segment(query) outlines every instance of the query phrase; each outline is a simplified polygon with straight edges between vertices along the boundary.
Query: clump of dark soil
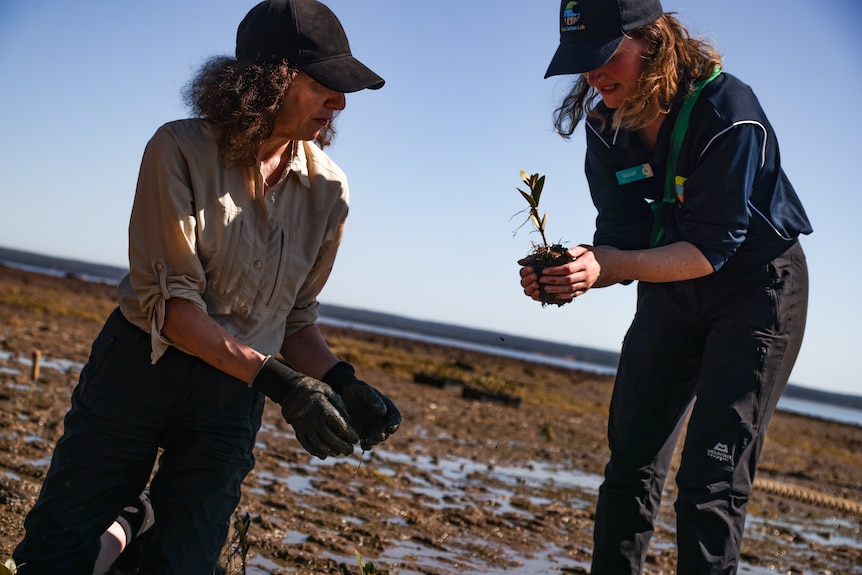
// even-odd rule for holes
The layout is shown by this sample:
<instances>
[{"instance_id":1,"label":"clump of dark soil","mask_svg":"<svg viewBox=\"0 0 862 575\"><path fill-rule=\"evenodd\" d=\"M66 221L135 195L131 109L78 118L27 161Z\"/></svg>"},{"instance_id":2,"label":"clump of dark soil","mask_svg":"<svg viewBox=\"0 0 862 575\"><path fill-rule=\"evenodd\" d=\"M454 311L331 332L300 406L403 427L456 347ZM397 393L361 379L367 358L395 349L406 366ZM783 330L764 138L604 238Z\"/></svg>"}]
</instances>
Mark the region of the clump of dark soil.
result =
<instances>
[{"instance_id":1,"label":"clump of dark soil","mask_svg":"<svg viewBox=\"0 0 862 575\"><path fill-rule=\"evenodd\" d=\"M534 250L527 257L527 265L532 267L538 277L540 278L545 268L560 266L573 260L567 253L567 248L560 244L553 244L551 245L538 245L534 246ZM573 299L560 298L557 294L547 293L545 289L545 284L539 283L540 300L543 307L549 305L562 306L573 301Z\"/></svg>"},{"instance_id":2,"label":"clump of dark soil","mask_svg":"<svg viewBox=\"0 0 862 575\"><path fill-rule=\"evenodd\" d=\"M356 365L358 375L393 398L405 417L401 429L382 446L348 458L317 460L305 453L274 405L268 405L256 449L257 466L245 483L237 518L248 514L247 574L358 574L357 551L383 574L420 574L587 573L589 566L596 489L607 457L606 422L612 377L399 338L324 325L321 330L338 355ZM0 564L21 538L23 518L36 499L54 444L61 434L71 392L92 341L113 306L114 288L0 268ZM829 502L862 502L862 428L779 412L769 430L758 477L789 489L756 489L749 504L741 574L748 568L781 573L857 573L862 562L861 513ZM669 482L645 573L651 575L675 573L673 483ZM471 388L521 398L514 404L464 399L462 386L417 384L416 373L441 375ZM225 549L225 572L235 575L244 569L229 543ZM37 348L42 354L42 369L34 382L29 359ZM794 494L801 489L825 496L800 498Z\"/></svg>"}]
</instances>

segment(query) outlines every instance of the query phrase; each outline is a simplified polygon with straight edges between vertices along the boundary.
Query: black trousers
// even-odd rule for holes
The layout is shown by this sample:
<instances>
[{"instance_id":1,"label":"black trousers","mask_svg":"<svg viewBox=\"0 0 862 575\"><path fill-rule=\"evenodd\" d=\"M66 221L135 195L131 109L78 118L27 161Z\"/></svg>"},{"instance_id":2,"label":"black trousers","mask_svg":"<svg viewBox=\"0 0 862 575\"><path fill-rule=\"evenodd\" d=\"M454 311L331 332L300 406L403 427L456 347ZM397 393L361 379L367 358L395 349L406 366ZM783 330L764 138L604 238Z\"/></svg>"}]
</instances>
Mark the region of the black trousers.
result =
<instances>
[{"instance_id":1,"label":"black trousers","mask_svg":"<svg viewBox=\"0 0 862 575\"><path fill-rule=\"evenodd\" d=\"M94 342L89 360L83 369L64 422L64 434L58 442L39 499L24 521L26 535L13 554L21 575L90 575L100 548L99 538L124 506L136 499L158 465L149 489L156 522L142 540L140 572L206 575L212 573L229 531L231 517L241 498L241 483L254 465L253 449L263 410L265 397L242 382L172 347L154 366L150 361L150 336L128 322L116 309Z\"/></svg>"},{"instance_id":2,"label":"black trousers","mask_svg":"<svg viewBox=\"0 0 862 575\"><path fill-rule=\"evenodd\" d=\"M679 575L735 574L742 541L747 503L770 417L788 380L800 348L807 316L808 282L807 264L798 242L771 263L753 269L729 268L700 279L662 284L639 283L636 315L625 337L610 407L608 434L611 455L599 493L594 536L593 575L641 574L671 458L690 408L677 482L678 494L676 502Z\"/></svg>"}]
</instances>

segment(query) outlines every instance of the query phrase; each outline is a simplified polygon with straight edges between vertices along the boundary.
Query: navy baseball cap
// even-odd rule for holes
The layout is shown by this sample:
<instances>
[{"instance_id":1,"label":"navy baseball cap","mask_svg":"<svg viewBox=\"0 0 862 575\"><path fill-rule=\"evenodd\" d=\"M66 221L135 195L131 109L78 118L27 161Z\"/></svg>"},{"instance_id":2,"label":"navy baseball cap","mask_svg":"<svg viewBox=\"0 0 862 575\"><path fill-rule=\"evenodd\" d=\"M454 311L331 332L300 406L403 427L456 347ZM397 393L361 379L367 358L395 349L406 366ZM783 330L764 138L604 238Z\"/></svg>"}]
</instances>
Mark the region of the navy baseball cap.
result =
<instances>
[{"instance_id":1,"label":"navy baseball cap","mask_svg":"<svg viewBox=\"0 0 862 575\"><path fill-rule=\"evenodd\" d=\"M239 25L236 40L236 59L261 63L276 63L286 60L322 85L338 92L347 93L367 89L378 89L384 85L384 80L352 55L346 35L340 22L329 8L316 0L264 0L251 9Z\"/></svg>"},{"instance_id":2,"label":"navy baseball cap","mask_svg":"<svg viewBox=\"0 0 862 575\"><path fill-rule=\"evenodd\" d=\"M560 44L545 74L545 78L556 75L585 73L600 67L610 59L622 43L625 34L635 31L657 20L664 13L659 0L562 0L560 12Z\"/></svg>"}]
</instances>

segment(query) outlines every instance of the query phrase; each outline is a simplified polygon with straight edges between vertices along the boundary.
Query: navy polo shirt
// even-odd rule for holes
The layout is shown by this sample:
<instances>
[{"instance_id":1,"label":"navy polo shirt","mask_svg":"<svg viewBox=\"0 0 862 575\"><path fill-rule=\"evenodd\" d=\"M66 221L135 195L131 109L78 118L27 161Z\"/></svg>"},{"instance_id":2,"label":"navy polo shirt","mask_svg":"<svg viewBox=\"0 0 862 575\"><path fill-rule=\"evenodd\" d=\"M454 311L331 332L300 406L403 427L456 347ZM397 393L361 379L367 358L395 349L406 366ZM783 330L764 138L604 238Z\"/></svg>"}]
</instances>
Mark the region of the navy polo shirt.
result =
<instances>
[{"instance_id":1,"label":"navy polo shirt","mask_svg":"<svg viewBox=\"0 0 862 575\"><path fill-rule=\"evenodd\" d=\"M775 134L751 88L730 74L722 73L704 88L693 109L678 159L676 176L684 178L682 201L666 205L661 214L666 243L688 241L697 247L718 271L732 256L756 264L771 261L796 241L799 235L812 233L812 227L797 194L781 168L778 143ZM649 203L663 197L667 157L671 133L682 103L679 98L662 124L654 151L644 148L636 132L611 129L612 111L601 102L595 110L606 119L603 129L594 118L587 122L586 174L594 204L598 211L594 244L613 246L622 249L643 249L649 247L654 218ZM633 167L653 176L620 182L617 173L629 173Z\"/></svg>"}]
</instances>

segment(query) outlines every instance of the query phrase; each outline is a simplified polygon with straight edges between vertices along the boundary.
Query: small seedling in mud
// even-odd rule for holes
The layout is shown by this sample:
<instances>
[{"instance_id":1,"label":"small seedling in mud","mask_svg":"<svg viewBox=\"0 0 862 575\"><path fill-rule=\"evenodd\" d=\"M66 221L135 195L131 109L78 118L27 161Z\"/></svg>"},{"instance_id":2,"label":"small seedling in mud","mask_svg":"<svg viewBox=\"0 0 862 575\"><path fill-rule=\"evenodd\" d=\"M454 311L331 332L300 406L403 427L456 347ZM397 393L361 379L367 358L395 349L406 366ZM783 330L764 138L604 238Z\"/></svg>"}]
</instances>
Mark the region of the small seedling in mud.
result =
<instances>
[{"instance_id":1,"label":"small seedling in mud","mask_svg":"<svg viewBox=\"0 0 862 575\"><path fill-rule=\"evenodd\" d=\"M373 562L366 562L362 557L359 551L355 551L355 555L359 565L360 569L360 575L374 575L379 573L374 566Z\"/></svg>"},{"instance_id":2,"label":"small seedling in mud","mask_svg":"<svg viewBox=\"0 0 862 575\"><path fill-rule=\"evenodd\" d=\"M545 181L545 175L529 174L522 169L520 173L521 179L528 187L529 193L520 188L516 188L529 205L527 209L529 217L518 229L530 221L541 236L542 244L533 243L533 250L527 257L528 263L540 277L544 268L562 265L571 261L566 248L559 243L553 244L548 243L545 233L547 218L547 212L540 215L539 204ZM540 297L543 306L550 304L561 306L573 300L570 299L558 299L555 294L549 294L544 291L544 285L539 283Z\"/></svg>"},{"instance_id":3,"label":"small seedling in mud","mask_svg":"<svg viewBox=\"0 0 862 575\"><path fill-rule=\"evenodd\" d=\"M242 515L237 514L234 519L233 523L234 533L229 545L230 550L227 557L227 562L230 566L235 560L239 559L239 574L246 575L247 555L249 550L248 533L250 525L250 517L247 512Z\"/></svg>"},{"instance_id":4,"label":"small seedling in mud","mask_svg":"<svg viewBox=\"0 0 862 575\"><path fill-rule=\"evenodd\" d=\"M0 567L0 575L14 575L17 573L18 567L13 559L9 557Z\"/></svg>"}]
</instances>

